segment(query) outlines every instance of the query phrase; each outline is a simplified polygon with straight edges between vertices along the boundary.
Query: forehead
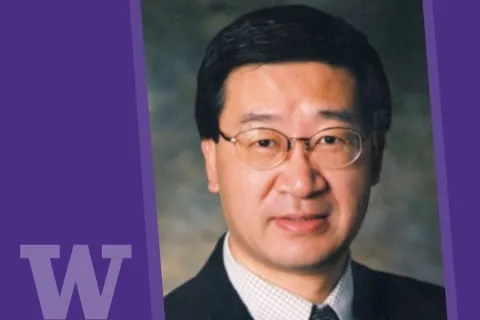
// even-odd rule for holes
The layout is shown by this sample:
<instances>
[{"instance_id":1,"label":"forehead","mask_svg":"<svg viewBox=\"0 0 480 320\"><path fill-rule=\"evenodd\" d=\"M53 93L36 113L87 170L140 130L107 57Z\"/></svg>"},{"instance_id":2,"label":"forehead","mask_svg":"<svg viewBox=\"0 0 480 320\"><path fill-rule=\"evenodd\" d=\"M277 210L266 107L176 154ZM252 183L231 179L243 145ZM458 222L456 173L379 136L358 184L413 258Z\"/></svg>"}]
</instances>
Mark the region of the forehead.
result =
<instances>
[{"instance_id":1,"label":"forehead","mask_svg":"<svg viewBox=\"0 0 480 320\"><path fill-rule=\"evenodd\" d=\"M355 113L355 80L353 76L348 70L317 62L297 62L291 63L268 64L255 66L251 65L240 67L231 72L225 83L225 104L222 116L228 121L236 121L252 114L261 114L266 115L265 120L270 116L279 118L290 119L297 117L309 117L320 112L334 112L338 111Z\"/></svg>"}]
</instances>

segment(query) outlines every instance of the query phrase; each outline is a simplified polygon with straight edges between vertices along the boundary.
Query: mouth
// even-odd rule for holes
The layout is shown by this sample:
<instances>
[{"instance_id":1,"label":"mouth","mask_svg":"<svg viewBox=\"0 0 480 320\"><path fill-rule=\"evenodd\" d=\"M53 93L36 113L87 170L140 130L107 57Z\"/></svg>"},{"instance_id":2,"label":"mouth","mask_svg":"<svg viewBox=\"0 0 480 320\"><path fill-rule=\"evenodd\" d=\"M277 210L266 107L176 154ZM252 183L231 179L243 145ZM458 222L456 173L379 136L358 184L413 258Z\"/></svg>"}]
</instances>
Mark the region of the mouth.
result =
<instances>
[{"instance_id":1,"label":"mouth","mask_svg":"<svg viewBox=\"0 0 480 320\"><path fill-rule=\"evenodd\" d=\"M285 231L296 233L300 233L305 234L318 232L325 229L329 223L328 219L330 214L288 214L273 218L276 226Z\"/></svg>"}]
</instances>

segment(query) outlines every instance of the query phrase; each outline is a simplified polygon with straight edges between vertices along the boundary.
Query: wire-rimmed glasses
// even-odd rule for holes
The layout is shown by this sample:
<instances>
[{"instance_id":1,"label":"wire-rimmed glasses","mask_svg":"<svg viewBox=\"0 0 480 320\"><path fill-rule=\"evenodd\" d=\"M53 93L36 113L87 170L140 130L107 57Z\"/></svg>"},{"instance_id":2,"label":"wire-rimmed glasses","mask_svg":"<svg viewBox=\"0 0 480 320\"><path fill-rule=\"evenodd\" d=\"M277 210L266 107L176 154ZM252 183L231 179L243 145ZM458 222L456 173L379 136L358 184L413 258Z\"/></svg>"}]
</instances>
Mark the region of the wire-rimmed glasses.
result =
<instances>
[{"instance_id":1,"label":"wire-rimmed glasses","mask_svg":"<svg viewBox=\"0 0 480 320\"><path fill-rule=\"evenodd\" d=\"M352 129L341 127L334 127L321 130L309 138L295 137L288 137L280 131L269 128L255 128L242 131L231 138L219 130L221 137L235 146L236 153L241 161L255 169L264 170L273 168L281 164L286 160L295 141L303 142L306 150L309 154L309 158L311 162L316 164L323 168L332 169L340 169L348 166L354 163L359 157L362 151L363 142L366 138L356 131Z\"/></svg>"}]
</instances>

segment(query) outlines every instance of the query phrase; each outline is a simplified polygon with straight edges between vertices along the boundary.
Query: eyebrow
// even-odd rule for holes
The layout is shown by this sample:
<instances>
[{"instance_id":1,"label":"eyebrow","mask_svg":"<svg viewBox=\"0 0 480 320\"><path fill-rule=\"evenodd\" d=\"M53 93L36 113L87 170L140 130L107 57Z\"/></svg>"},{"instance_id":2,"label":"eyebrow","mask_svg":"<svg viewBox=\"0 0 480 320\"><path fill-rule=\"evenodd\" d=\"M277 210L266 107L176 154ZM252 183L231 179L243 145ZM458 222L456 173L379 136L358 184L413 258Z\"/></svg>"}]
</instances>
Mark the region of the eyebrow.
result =
<instances>
[{"instance_id":1,"label":"eyebrow","mask_svg":"<svg viewBox=\"0 0 480 320\"><path fill-rule=\"evenodd\" d=\"M328 119L338 120L346 123L350 125L354 125L357 124L357 120L353 113L349 110L320 110L317 115L323 118ZM243 116L240 121L240 124L246 124L252 122L269 122L280 121L281 119L280 115L256 113L254 112L249 112Z\"/></svg>"},{"instance_id":2,"label":"eyebrow","mask_svg":"<svg viewBox=\"0 0 480 320\"><path fill-rule=\"evenodd\" d=\"M358 122L355 116L352 111L348 110L322 110L318 112L319 116L324 117L322 118L337 120L344 122L350 125L356 125Z\"/></svg>"},{"instance_id":3,"label":"eyebrow","mask_svg":"<svg viewBox=\"0 0 480 320\"><path fill-rule=\"evenodd\" d=\"M252 122L263 122L278 121L281 119L280 116L271 114L262 114L258 113L250 112L241 117L240 124L244 124Z\"/></svg>"}]
</instances>

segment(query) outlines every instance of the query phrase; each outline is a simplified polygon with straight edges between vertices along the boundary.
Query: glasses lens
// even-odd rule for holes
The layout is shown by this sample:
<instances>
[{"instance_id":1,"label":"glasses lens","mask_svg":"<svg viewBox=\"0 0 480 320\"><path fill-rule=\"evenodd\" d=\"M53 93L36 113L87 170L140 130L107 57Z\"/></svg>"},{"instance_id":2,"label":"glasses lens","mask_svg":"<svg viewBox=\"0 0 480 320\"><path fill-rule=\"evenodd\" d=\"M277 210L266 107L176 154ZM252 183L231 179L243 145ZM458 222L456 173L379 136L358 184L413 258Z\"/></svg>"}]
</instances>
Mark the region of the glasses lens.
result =
<instances>
[{"instance_id":1,"label":"glasses lens","mask_svg":"<svg viewBox=\"0 0 480 320\"><path fill-rule=\"evenodd\" d=\"M354 162L358 157L361 151L362 145L362 140L360 135L353 131L346 129L336 129L336 128L320 132L313 138L311 143L312 159L322 167L335 168L340 168L348 165Z\"/></svg>"},{"instance_id":2,"label":"glasses lens","mask_svg":"<svg viewBox=\"0 0 480 320\"><path fill-rule=\"evenodd\" d=\"M240 158L249 165L258 168L267 168L275 165L283 161L287 152L288 140L281 134L275 131L267 129L254 129L241 133L236 137L237 143L237 151Z\"/></svg>"}]
</instances>

